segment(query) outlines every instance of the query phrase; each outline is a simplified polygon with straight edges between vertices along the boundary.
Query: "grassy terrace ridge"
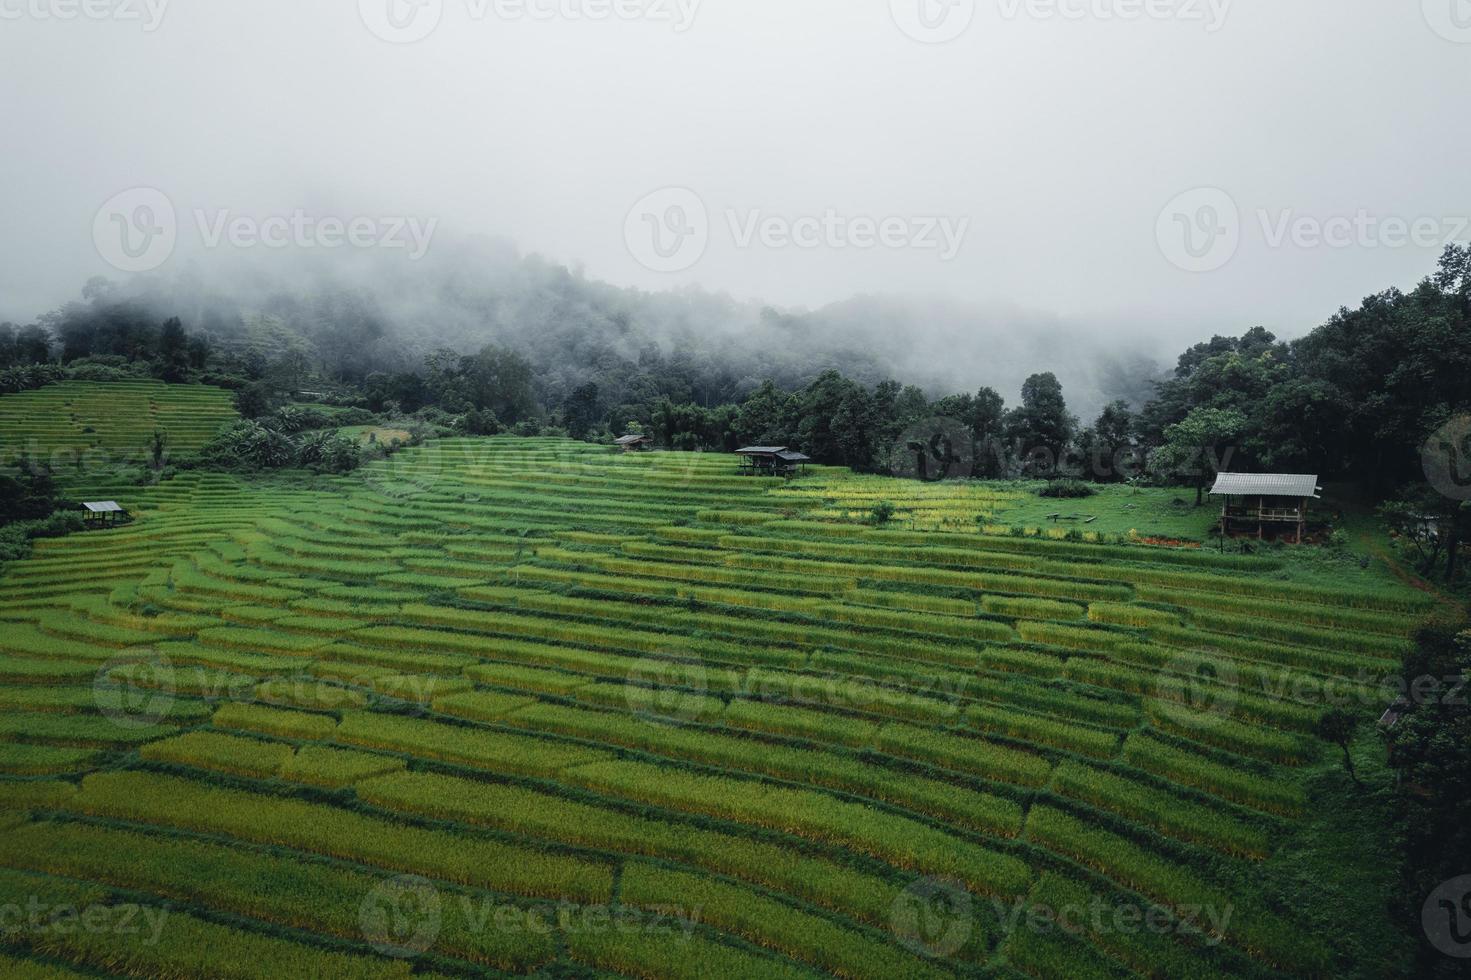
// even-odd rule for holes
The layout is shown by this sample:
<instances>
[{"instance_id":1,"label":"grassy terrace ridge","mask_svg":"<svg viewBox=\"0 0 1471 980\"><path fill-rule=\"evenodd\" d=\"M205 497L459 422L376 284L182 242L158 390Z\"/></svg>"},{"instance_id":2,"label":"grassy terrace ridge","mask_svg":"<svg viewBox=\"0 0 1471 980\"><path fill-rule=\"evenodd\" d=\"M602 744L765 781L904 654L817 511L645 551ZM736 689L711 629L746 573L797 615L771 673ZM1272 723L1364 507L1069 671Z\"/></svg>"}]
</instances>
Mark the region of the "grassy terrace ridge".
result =
<instances>
[{"instance_id":1,"label":"grassy terrace ridge","mask_svg":"<svg viewBox=\"0 0 1471 980\"><path fill-rule=\"evenodd\" d=\"M11 462L21 452L62 465L58 456L78 455L95 449L122 456L139 456L147 449L155 431L166 431L171 452L193 452L213 438L220 426L237 418L231 392L217 387L138 380L101 382L65 381L18 393L0 395L0 463Z\"/></svg>"},{"instance_id":2,"label":"grassy terrace ridge","mask_svg":"<svg viewBox=\"0 0 1471 980\"><path fill-rule=\"evenodd\" d=\"M1191 537L1173 493L1112 491L1101 501L1040 502L1109 514L1071 536L1041 520L1024 536L1006 526L1038 508L1020 484L911 484L819 466L797 481L744 477L720 454L622 454L569 440L499 438L431 441L345 477L186 475L118 497L139 519L125 528L38 541L34 556L0 572L0 894L170 910L157 942L109 946L94 936L35 930L0 933L0 960L45 974L200 975L220 961L240 975L523 975L585 970L628 976L1369 977L1396 960L1396 938L1378 922L1332 947L1308 927L1333 915L1339 875L1352 874L1356 914L1383 915L1393 880L1380 862L1314 861L1315 845L1341 850L1373 829L1336 792L1335 758L1311 737L1318 689L1354 690L1367 673L1388 672L1430 600L1378 569L1303 548L1250 556L1140 544L1128 534ZM438 904L432 935L410 929L390 955L361 912L403 887L427 890ZM477 907L551 923L535 934L466 915ZM1079 929L1041 930L1027 912L1084 910ZM960 904L926 931L915 926L937 890ZM866 522L878 499L896 503L896 520L881 529Z\"/></svg>"}]
</instances>

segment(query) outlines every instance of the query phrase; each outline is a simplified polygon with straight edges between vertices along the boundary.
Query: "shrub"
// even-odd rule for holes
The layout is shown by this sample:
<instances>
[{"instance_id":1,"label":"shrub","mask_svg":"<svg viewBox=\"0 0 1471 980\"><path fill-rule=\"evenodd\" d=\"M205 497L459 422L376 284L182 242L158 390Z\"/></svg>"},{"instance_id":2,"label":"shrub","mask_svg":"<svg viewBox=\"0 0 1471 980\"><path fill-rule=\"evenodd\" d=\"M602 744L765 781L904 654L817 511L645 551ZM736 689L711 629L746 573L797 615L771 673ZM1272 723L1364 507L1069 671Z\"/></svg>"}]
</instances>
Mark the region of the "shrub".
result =
<instances>
[{"instance_id":1,"label":"shrub","mask_svg":"<svg viewBox=\"0 0 1471 980\"><path fill-rule=\"evenodd\" d=\"M256 421L242 420L223 427L217 436L201 449L201 454L211 465L225 469L253 468L258 469L288 467L295 459L294 447L287 436Z\"/></svg>"},{"instance_id":2,"label":"shrub","mask_svg":"<svg viewBox=\"0 0 1471 980\"><path fill-rule=\"evenodd\" d=\"M1079 499L1086 498L1096 495L1096 490L1085 482L1071 478L1053 480L1037 492L1039 497L1062 499Z\"/></svg>"},{"instance_id":3,"label":"shrub","mask_svg":"<svg viewBox=\"0 0 1471 980\"><path fill-rule=\"evenodd\" d=\"M299 442L297 448L297 462L302 466L318 472L342 474L355 470L362 464L363 454L358 442L338 433L327 431L317 431L304 436Z\"/></svg>"}]
</instances>

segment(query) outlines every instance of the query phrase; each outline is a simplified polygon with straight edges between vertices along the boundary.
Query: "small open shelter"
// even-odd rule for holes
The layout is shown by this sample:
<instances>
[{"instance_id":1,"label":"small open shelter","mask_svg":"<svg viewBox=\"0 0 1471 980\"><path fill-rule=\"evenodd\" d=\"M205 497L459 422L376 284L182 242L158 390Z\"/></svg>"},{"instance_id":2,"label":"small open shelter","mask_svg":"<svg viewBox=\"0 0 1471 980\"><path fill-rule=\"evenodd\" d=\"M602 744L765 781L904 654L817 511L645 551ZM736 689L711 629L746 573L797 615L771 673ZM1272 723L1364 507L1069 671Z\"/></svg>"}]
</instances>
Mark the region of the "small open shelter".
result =
<instances>
[{"instance_id":1,"label":"small open shelter","mask_svg":"<svg viewBox=\"0 0 1471 980\"><path fill-rule=\"evenodd\" d=\"M1297 544L1301 544L1306 530L1310 501L1320 498L1321 490L1317 475L1221 473L1211 491L1212 496L1225 497L1221 519L1221 534L1229 536L1253 533L1259 538L1291 536Z\"/></svg>"},{"instance_id":2,"label":"small open shelter","mask_svg":"<svg viewBox=\"0 0 1471 980\"><path fill-rule=\"evenodd\" d=\"M115 501L99 501L97 502L84 502L82 506L85 512L84 519L89 527L105 527L126 520L129 516L127 511Z\"/></svg>"},{"instance_id":3,"label":"small open shelter","mask_svg":"<svg viewBox=\"0 0 1471 980\"><path fill-rule=\"evenodd\" d=\"M765 447L759 446L739 449L735 453L742 458L742 472L748 475L760 475L791 476L805 471L806 464L812 461L810 457L784 446Z\"/></svg>"},{"instance_id":4,"label":"small open shelter","mask_svg":"<svg viewBox=\"0 0 1471 980\"><path fill-rule=\"evenodd\" d=\"M625 452L645 451L651 448L653 441L651 437L641 434L629 434L615 440L615 444Z\"/></svg>"}]
</instances>

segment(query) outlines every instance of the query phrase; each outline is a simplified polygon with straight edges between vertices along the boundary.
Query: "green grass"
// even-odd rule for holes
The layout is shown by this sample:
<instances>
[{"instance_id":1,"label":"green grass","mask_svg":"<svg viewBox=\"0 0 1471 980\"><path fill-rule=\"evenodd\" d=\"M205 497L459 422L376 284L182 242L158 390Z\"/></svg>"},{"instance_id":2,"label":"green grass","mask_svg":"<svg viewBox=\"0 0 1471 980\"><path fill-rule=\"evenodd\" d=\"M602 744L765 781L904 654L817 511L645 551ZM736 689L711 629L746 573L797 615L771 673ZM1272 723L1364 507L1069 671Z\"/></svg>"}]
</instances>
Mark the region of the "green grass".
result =
<instances>
[{"instance_id":1,"label":"green grass","mask_svg":"<svg viewBox=\"0 0 1471 980\"><path fill-rule=\"evenodd\" d=\"M0 395L0 431L5 437L0 454L0 463L10 462L12 452L55 458L73 452L80 466L84 451L100 449L141 462L156 430L165 432L171 452L196 452L223 425L236 418L232 394L224 389L195 385L171 385L153 381L139 380L107 383L67 381L20 393ZM71 476L63 464L60 476Z\"/></svg>"}]
</instances>

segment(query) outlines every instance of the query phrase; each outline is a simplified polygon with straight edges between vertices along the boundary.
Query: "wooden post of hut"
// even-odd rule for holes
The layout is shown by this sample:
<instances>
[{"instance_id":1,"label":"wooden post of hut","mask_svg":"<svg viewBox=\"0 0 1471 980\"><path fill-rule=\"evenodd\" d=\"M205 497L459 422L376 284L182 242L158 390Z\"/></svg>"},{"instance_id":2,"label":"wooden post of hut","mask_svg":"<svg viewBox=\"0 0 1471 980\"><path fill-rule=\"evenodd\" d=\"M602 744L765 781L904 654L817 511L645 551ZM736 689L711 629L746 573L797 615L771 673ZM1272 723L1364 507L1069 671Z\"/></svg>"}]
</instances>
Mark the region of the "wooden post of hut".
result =
<instances>
[{"instance_id":1,"label":"wooden post of hut","mask_svg":"<svg viewBox=\"0 0 1471 980\"><path fill-rule=\"evenodd\" d=\"M1321 493L1317 475L1221 473L1210 493L1225 498L1221 516L1221 532L1224 537L1254 532L1260 541L1270 532L1277 538L1289 534L1297 544L1301 544L1305 535L1310 501L1318 499Z\"/></svg>"}]
</instances>

